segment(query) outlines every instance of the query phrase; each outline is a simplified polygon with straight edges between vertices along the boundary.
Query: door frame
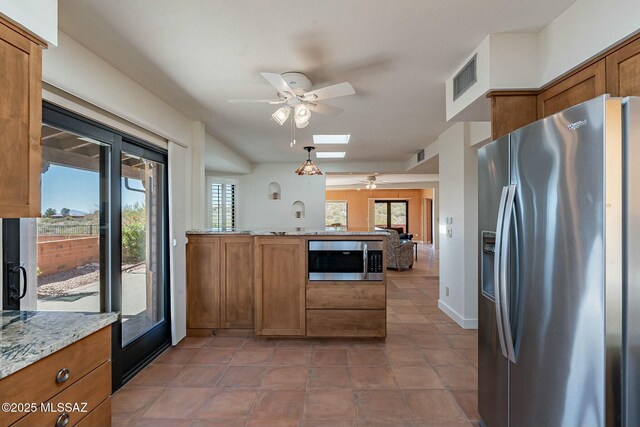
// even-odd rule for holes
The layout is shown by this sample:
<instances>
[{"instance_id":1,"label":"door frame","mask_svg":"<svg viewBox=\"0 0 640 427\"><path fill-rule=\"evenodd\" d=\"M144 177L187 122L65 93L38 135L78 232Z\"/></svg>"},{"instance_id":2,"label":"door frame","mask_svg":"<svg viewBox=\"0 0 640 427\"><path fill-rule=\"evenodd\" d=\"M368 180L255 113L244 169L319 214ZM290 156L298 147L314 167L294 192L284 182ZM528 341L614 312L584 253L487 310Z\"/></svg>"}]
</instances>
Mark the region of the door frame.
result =
<instances>
[{"instance_id":1,"label":"door frame","mask_svg":"<svg viewBox=\"0 0 640 427\"><path fill-rule=\"evenodd\" d=\"M149 330L122 348L122 325L120 312L116 322L111 325L112 337L112 390L116 390L144 367L154 358L171 344L171 318L169 246L169 204L168 151L141 139L109 127L45 101L43 101L43 124L94 139L110 147L110 158L105 158L101 167L110 167L108 180L101 171L101 224L105 225L104 232L100 233L102 251L101 268L101 296L100 309L104 312L114 311L121 312L122 305L121 290L122 231L121 226L121 154L124 148L126 152L163 164L162 185L163 200L161 225L162 235L162 278L164 306L164 319ZM4 230L9 229L19 237L20 231L17 220L3 221L3 252L2 269L5 270L5 261L20 255L11 254L11 247L6 247L7 240ZM7 292L6 280L2 280L2 296ZM3 307L7 300L3 298Z\"/></svg>"},{"instance_id":2,"label":"door frame","mask_svg":"<svg viewBox=\"0 0 640 427\"><path fill-rule=\"evenodd\" d=\"M387 203L389 207L387 214L387 227L391 227L390 220L391 222L390 205L392 203L405 203L406 211L406 220L404 233L409 233L409 199L405 198L370 198L371 203L373 211L370 217L370 222L371 220L373 229L375 229L375 205L378 203Z\"/></svg>"}]
</instances>

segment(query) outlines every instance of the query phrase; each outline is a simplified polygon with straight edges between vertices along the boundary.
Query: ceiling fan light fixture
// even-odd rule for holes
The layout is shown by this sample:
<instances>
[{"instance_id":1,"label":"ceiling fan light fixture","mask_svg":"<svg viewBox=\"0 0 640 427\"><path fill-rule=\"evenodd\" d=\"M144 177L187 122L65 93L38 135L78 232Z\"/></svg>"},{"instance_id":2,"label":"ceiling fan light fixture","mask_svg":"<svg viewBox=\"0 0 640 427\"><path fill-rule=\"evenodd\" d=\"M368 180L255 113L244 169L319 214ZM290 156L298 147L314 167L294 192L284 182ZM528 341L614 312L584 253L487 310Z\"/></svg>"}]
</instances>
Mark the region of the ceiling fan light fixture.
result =
<instances>
[{"instance_id":1,"label":"ceiling fan light fixture","mask_svg":"<svg viewBox=\"0 0 640 427\"><path fill-rule=\"evenodd\" d=\"M298 175L304 175L308 176L315 175L322 175L322 173L319 169L313 162L310 157L310 154L314 147L308 146L303 148L308 152L308 159L294 172Z\"/></svg>"},{"instance_id":2,"label":"ceiling fan light fixture","mask_svg":"<svg viewBox=\"0 0 640 427\"><path fill-rule=\"evenodd\" d=\"M301 129L307 127L309 123L309 120L298 120L296 117L295 121L297 129Z\"/></svg>"},{"instance_id":3,"label":"ceiling fan light fixture","mask_svg":"<svg viewBox=\"0 0 640 427\"><path fill-rule=\"evenodd\" d=\"M289 106L283 106L274 112L272 115L273 120L277 123L282 126L287 120L289 118L291 110Z\"/></svg>"},{"instance_id":4,"label":"ceiling fan light fixture","mask_svg":"<svg viewBox=\"0 0 640 427\"><path fill-rule=\"evenodd\" d=\"M310 110L306 105L301 103L302 104L296 104L294 108L296 117L305 118L309 118L310 116Z\"/></svg>"},{"instance_id":5,"label":"ceiling fan light fixture","mask_svg":"<svg viewBox=\"0 0 640 427\"><path fill-rule=\"evenodd\" d=\"M309 120L311 115L311 112L307 105L301 104L296 104L294 107L294 120L296 124L296 127L300 129L305 127L309 124Z\"/></svg>"}]
</instances>

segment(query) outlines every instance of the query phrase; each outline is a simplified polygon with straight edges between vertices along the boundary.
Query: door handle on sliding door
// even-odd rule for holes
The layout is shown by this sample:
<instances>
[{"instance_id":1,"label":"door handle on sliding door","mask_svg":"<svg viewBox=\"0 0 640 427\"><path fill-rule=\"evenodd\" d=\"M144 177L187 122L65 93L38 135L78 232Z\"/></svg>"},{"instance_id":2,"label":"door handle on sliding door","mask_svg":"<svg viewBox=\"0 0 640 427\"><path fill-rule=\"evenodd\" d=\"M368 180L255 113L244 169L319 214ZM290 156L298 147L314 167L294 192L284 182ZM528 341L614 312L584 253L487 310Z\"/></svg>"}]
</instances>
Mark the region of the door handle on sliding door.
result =
<instances>
[{"instance_id":1,"label":"door handle on sliding door","mask_svg":"<svg viewBox=\"0 0 640 427\"><path fill-rule=\"evenodd\" d=\"M496 313L496 321L498 332L498 338L500 342L501 350L504 357L508 358L508 354L506 349L503 326L501 303L501 288L500 283L501 259L500 252L502 238L505 209L505 205L508 194L508 187L504 186L502 190L499 207L496 228L496 238L494 246L494 298Z\"/></svg>"},{"instance_id":2,"label":"door handle on sliding door","mask_svg":"<svg viewBox=\"0 0 640 427\"><path fill-rule=\"evenodd\" d=\"M516 362L515 352L510 317L510 302L508 285L509 281L507 276L510 259L509 251L511 232L512 218L514 213L516 185L511 183L508 188L503 220L499 255L500 261L500 269L499 271L500 279L499 283L502 309L503 336L507 353L506 355L509 360L514 363Z\"/></svg>"}]
</instances>

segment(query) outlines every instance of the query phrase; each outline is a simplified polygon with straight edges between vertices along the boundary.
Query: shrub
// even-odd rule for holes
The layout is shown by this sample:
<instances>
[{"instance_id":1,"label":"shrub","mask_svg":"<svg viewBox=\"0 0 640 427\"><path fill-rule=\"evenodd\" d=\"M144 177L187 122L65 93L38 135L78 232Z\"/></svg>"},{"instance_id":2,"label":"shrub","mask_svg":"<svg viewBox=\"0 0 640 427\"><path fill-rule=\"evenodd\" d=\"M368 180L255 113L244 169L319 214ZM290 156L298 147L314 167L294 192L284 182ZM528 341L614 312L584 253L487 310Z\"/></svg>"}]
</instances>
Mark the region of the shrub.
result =
<instances>
[{"instance_id":1,"label":"shrub","mask_svg":"<svg viewBox=\"0 0 640 427\"><path fill-rule=\"evenodd\" d=\"M136 263L143 262L146 258L146 230L145 211L143 206L136 204L132 206L124 206L122 214L122 258L123 262L135 264Z\"/></svg>"}]
</instances>

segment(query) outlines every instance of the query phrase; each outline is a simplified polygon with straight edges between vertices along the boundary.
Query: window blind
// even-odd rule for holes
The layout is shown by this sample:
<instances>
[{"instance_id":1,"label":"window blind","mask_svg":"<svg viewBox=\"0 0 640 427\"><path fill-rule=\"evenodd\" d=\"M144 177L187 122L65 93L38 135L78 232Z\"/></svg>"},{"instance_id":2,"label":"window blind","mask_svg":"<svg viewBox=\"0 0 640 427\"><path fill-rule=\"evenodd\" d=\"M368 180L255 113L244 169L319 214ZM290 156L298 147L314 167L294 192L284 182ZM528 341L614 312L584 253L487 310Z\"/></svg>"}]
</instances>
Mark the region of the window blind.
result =
<instances>
[{"instance_id":1,"label":"window blind","mask_svg":"<svg viewBox=\"0 0 640 427\"><path fill-rule=\"evenodd\" d=\"M235 209L236 189L234 184L212 183L211 186L211 225L213 229L220 231L224 231L235 227Z\"/></svg>"}]
</instances>

